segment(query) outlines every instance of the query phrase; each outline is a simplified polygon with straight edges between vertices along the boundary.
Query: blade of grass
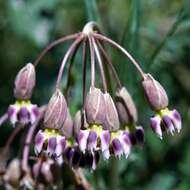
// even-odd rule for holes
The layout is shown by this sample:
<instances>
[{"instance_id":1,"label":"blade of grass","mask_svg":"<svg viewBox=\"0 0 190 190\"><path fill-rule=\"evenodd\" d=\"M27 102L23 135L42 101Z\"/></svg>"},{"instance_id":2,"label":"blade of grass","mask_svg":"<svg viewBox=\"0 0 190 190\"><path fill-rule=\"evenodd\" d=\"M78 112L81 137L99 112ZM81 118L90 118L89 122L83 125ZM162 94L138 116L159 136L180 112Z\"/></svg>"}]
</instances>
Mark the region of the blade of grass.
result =
<instances>
[{"instance_id":1,"label":"blade of grass","mask_svg":"<svg viewBox=\"0 0 190 190\"><path fill-rule=\"evenodd\" d=\"M161 51L162 49L165 45L169 39L175 32L178 28L180 24L181 24L185 17L186 13L186 9L184 6L179 12L177 17L176 18L176 19L171 27L161 42L157 47L151 56L150 59L151 66L153 65L155 60Z\"/></svg>"},{"instance_id":2,"label":"blade of grass","mask_svg":"<svg viewBox=\"0 0 190 190\"><path fill-rule=\"evenodd\" d=\"M136 55L137 53L137 49L139 49L139 30L140 26L141 8L141 2L138 0L133 0L131 4L130 11L129 10L129 15L130 15L128 20L123 34L121 40L121 44L124 44L124 46L126 41L126 44L129 44L128 48L130 48Z\"/></svg>"}]
</instances>

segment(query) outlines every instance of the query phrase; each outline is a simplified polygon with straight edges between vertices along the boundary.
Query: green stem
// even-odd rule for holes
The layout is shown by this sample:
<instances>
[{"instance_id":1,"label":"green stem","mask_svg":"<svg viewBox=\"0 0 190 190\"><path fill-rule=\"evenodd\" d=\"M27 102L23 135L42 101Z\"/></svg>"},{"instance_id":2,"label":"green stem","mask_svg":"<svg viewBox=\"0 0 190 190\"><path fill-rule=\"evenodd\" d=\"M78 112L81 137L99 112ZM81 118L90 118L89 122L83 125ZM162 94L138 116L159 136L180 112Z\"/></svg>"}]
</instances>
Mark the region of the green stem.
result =
<instances>
[{"instance_id":1,"label":"green stem","mask_svg":"<svg viewBox=\"0 0 190 190\"><path fill-rule=\"evenodd\" d=\"M109 185L111 187L108 189L113 190L118 190L119 182L119 180L118 175L119 177L118 170L118 160L114 158L112 158L110 164L111 164L110 171L110 177L109 175L110 183Z\"/></svg>"}]
</instances>

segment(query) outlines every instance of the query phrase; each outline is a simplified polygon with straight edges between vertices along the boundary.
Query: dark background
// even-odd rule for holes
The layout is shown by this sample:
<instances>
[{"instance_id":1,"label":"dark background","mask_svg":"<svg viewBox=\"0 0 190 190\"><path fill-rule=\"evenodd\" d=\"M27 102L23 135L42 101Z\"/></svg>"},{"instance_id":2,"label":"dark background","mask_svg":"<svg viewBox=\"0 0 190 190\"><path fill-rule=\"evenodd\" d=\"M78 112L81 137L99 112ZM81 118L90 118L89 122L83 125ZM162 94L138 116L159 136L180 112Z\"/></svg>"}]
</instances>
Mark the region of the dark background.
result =
<instances>
[{"instance_id":1,"label":"dark background","mask_svg":"<svg viewBox=\"0 0 190 190\"><path fill-rule=\"evenodd\" d=\"M25 0L0 0L0 113L3 114L9 105L15 101L13 95L14 78L19 69L28 62L33 62L41 50L49 43L59 37L80 31L88 20L95 20L100 26L104 34L116 41L129 50L138 61L146 72L152 73L155 78L161 82L166 89L170 100L170 108L177 108L182 115L183 121L183 128L180 134L177 134L173 137L166 135L162 141L155 136L149 126L149 118L153 114L147 104L142 92L138 75L129 61L122 55L116 51L109 51L122 82L129 90L133 96L138 107L139 119L139 123L144 127L146 136L144 149L134 149L128 160L122 159L118 161L112 160L108 162L101 162L95 172L85 171L88 178L93 185L98 190L124 189L133 190L190 190L190 118L189 120L190 110L189 105L190 97L190 0L185 0L96 0ZM56 77L61 60L69 44L67 43L51 50L40 63L37 69L37 83L32 102L42 105L43 103L47 102L53 91ZM81 96L82 92L81 83L81 51L78 52L75 62L75 67L72 75L73 89L68 103L73 115L81 104ZM6 124L0 127L0 145L3 146L9 134L12 130L10 125ZM17 150L21 140L17 139L13 147Z\"/></svg>"}]
</instances>

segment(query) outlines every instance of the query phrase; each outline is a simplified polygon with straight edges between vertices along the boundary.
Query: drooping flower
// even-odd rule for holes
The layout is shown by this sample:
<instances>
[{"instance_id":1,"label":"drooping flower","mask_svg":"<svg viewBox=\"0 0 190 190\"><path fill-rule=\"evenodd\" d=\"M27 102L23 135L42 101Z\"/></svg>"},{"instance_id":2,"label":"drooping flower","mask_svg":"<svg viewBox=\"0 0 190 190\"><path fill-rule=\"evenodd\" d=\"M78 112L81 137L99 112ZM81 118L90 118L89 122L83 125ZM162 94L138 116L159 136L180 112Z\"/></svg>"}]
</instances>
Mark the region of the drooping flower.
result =
<instances>
[{"instance_id":1,"label":"drooping flower","mask_svg":"<svg viewBox=\"0 0 190 190\"><path fill-rule=\"evenodd\" d=\"M57 161L60 165L63 161L63 155L68 148L72 147L73 142L71 138L73 134L73 122L68 109L67 106L66 101L62 93L58 88L52 96L49 102L44 116L44 120L43 125L44 125L44 129L39 130L35 138L35 153L38 155L42 153L42 152L45 153L50 157Z\"/></svg>"},{"instance_id":2,"label":"drooping flower","mask_svg":"<svg viewBox=\"0 0 190 190\"><path fill-rule=\"evenodd\" d=\"M165 131L166 131L172 135L174 135L175 130L179 133L181 129L182 125L181 124L181 117L179 113L176 109L172 110L168 110L168 98L167 94L165 90L158 81L155 80L150 74L146 74L146 76L142 83L145 94L148 101L151 107L155 112L155 115L151 117L150 121L150 125L152 129L157 135L161 140L163 136L162 134L164 130Z\"/></svg>"},{"instance_id":3,"label":"drooping flower","mask_svg":"<svg viewBox=\"0 0 190 190\"><path fill-rule=\"evenodd\" d=\"M61 157L66 147L66 141L65 137L60 135L59 131L55 129L45 129L44 131L40 130L38 132L35 138L35 152L38 156L42 151L47 153L48 156L56 158Z\"/></svg>"},{"instance_id":4,"label":"drooping flower","mask_svg":"<svg viewBox=\"0 0 190 190\"><path fill-rule=\"evenodd\" d=\"M52 159L43 155L42 157L37 160L37 161L33 166L33 174L36 179L38 179L38 182L44 184L49 184L53 185L57 183L60 179L61 175L61 167Z\"/></svg>"},{"instance_id":5,"label":"drooping flower","mask_svg":"<svg viewBox=\"0 0 190 190\"><path fill-rule=\"evenodd\" d=\"M125 87L120 88L122 89L118 89L118 90L116 93L116 105L118 112L120 120L122 126L124 131L122 132L126 135L127 135L130 140L131 145L140 144L138 145L143 145L144 141L144 129L136 124L138 120L138 114L133 100L131 96Z\"/></svg>"},{"instance_id":6,"label":"drooping flower","mask_svg":"<svg viewBox=\"0 0 190 190\"><path fill-rule=\"evenodd\" d=\"M36 120L38 118L39 114L38 106L34 104L33 105L30 101L35 84L36 78L35 69L33 65L34 64L28 63L19 71L16 77L15 82L14 95L17 100L16 100L15 104L10 105L8 109L8 118L13 126L17 125L15 124L20 124L24 126L29 124L33 124Z\"/></svg>"},{"instance_id":7,"label":"drooping flower","mask_svg":"<svg viewBox=\"0 0 190 190\"><path fill-rule=\"evenodd\" d=\"M39 115L39 110L37 106L38 105L30 104L32 103L28 100L22 100L20 101L16 101L16 103L9 106L8 111L8 117L12 125L15 126L16 124L20 124L24 126L29 124L33 124L37 119Z\"/></svg>"},{"instance_id":8,"label":"drooping flower","mask_svg":"<svg viewBox=\"0 0 190 190\"><path fill-rule=\"evenodd\" d=\"M181 129L182 125L181 124L181 117L178 111L174 109L174 110L171 111L167 108L165 108L156 113L153 117L151 117L150 121L150 125L152 129L157 135L161 140L163 137L163 131L166 131L172 135L177 131L179 133Z\"/></svg>"}]
</instances>

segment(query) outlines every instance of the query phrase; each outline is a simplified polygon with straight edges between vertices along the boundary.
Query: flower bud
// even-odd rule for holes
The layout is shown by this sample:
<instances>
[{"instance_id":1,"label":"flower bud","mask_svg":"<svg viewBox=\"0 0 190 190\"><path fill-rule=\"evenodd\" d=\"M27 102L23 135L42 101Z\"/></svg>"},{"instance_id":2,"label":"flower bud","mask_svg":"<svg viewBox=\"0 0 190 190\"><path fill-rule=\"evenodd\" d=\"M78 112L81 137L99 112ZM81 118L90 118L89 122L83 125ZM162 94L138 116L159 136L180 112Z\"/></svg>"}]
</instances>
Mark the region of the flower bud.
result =
<instances>
[{"instance_id":1,"label":"flower bud","mask_svg":"<svg viewBox=\"0 0 190 190\"><path fill-rule=\"evenodd\" d=\"M70 114L69 110L67 110L67 116L63 124L63 125L60 130L61 130L62 135L63 135L68 138L72 136L73 134L73 121Z\"/></svg>"},{"instance_id":2,"label":"flower bud","mask_svg":"<svg viewBox=\"0 0 190 190\"><path fill-rule=\"evenodd\" d=\"M138 117L136 107L134 103L132 98L129 93L125 87L122 87L118 92L117 90L116 97L116 105L118 113L120 120L120 121L123 125L126 124L133 123L137 122Z\"/></svg>"},{"instance_id":3,"label":"flower bud","mask_svg":"<svg viewBox=\"0 0 190 190\"><path fill-rule=\"evenodd\" d=\"M103 127L107 130L108 129L113 131L118 130L120 125L117 110L113 101L112 97L109 95L111 94L105 93L104 96L106 107L106 115Z\"/></svg>"},{"instance_id":4,"label":"flower bud","mask_svg":"<svg viewBox=\"0 0 190 190\"><path fill-rule=\"evenodd\" d=\"M67 116L67 104L65 99L62 93L59 89L57 89L51 98L48 104L47 109L45 113L44 120L44 126L47 128L60 129L62 127L65 120Z\"/></svg>"},{"instance_id":5,"label":"flower bud","mask_svg":"<svg viewBox=\"0 0 190 190\"><path fill-rule=\"evenodd\" d=\"M15 82L14 95L16 99L27 100L31 98L33 89L35 85L36 77L34 65L30 63L29 63L19 71L16 77Z\"/></svg>"},{"instance_id":6,"label":"flower bud","mask_svg":"<svg viewBox=\"0 0 190 190\"><path fill-rule=\"evenodd\" d=\"M6 183L16 188L18 188L19 184L19 180L21 175L20 166L20 161L17 159L13 159L15 160L12 160L8 166L8 167L5 174L3 178Z\"/></svg>"},{"instance_id":7,"label":"flower bud","mask_svg":"<svg viewBox=\"0 0 190 190\"><path fill-rule=\"evenodd\" d=\"M56 163L55 161L49 158L42 158L45 160L40 160L39 158L38 162L35 163L33 167L33 171L34 177L39 177L39 181L43 183L47 183L54 184L57 180L58 182L58 180L60 176L60 168Z\"/></svg>"},{"instance_id":8,"label":"flower bud","mask_svg":"<svg viewBox=\"0 0 190 190\"><path fill-rule=\"evenodd\" d=\"M89 92L86 97L85 106L85 110L87 122L90 124L102 124L105 119L105 113L106 111L105 102L103 94L100 89L95 88L91 87Z\"/></svg>"},{"instance_id":9,"label":"flower bud","mask_svg":"<svg viewBox=\"0 0 190 190\"><path fill-rule=\"evenodd\" d=\"M159 111L160 110L167 107L168 105L168 98L167 94L165 90L158 81L155 80L150 74L146 74L145 77L145 78L142 83L146 97L149 103L153 110Z\"/></svg>"}]
</instances>

